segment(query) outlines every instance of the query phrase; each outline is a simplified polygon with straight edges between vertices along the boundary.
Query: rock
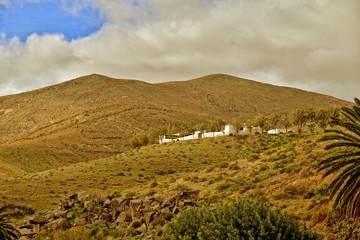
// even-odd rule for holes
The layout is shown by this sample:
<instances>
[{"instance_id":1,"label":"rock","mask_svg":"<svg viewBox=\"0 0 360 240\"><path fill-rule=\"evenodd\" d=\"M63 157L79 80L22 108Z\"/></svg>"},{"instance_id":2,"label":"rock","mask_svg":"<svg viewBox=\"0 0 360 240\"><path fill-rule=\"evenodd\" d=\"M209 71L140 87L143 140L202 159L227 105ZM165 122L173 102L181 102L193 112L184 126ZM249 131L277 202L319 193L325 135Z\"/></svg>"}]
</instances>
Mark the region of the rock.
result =
<instances>
[{"instance_id":1,"label":"rock","mask_svg":"<svg viewBox=\"0 0 360 240\"><path fill-rule=\"evenodd\" d=\"M165 224L165 219L163 215L161 215L154 217L154 218L153 222L152 222L154 226L160 225L161 226Z\"/></svg>"},{"instance_id":2,"label":"rock","mask_svg":"<svg viewBox=\"0 0 360 240\"><path fill-rule=\"evenodd\" d=\"M35 234L33 230L34 229L22 228L24 229L19 229L19 232L21 236L30 236Z\"/></svg>"},{"instance_id":3,"label":"rock","mask_svg":"<svg viewBox=\"0 0 360 240\"><path fill-rule=\"evenodd\" d=\"M91 200L87 201L85 201L84 204L84 208L89 212L93 210L95 206L95 202Z\"/></svg>"},{"instance_id":4,"label":"rock","mask_svg":"<svg viewBox=\"0 0 360 240\"><path fill-rule=\"evenodd\" d=\"M143 213L142 215L141 211L136 210L132 209L131 211L131 215L133 219L135 218L139 218L143 217Z\"/></svg>"},{"instance_id":5,"label":"rock","mask_svg":"<svg viewBox=\"0 0 360 240\"><path fill-rule=\"evenodd\" d=\"M62 201L60 204L61 209L64 210L68 210L70 207L68 202L66 201Z\"/></svg>"},{"instance_id":6,"label":"rock","mask_svg":"<svg viewBox=\"0 0 360 240\"><path fill-rule=\"evenodd\" d=\"M145 217L144 215L146 225L149 226L152 221L154 220L155 212L149 212L145 213Z\"/></svg>"},{"instance_id":7,"label":"rock","mask_svg":"<svg viewBox=\"0 0 360 240\"><path fill-rule=\"evenodd\" d=\"M106 227L106 222L102 220L98 219L100 220L96 220L93 224L95 225L93 226L102 227Z\"/></svg>"},{"instance_id":8,"label":"rock","mask_svg":"<svg viewBox=\"0 0 360 240\"><path fill-rule=\"evenodd\" d=\"M110 199L106 199L103 204L105 208L106 206L106 208L110 207L111 201Z\"/></svg>"},{"instance_id":9,"label":"rock","mask_svg":"<svg viewBox=\"0 0 360 240\"><path fill-rule=\"evenodd\" d=\"M141 199L134 199L130 201L130 207L135 210L140 210L140 208L142 204L143 203Z\"/></svg>"},{"instance_id":10,"label":"rock","mask_svg":"<svg viewBox=\"0 0 360 240\"><path fill-rule=\"evenodd\" d=\"M35 224L37 225L33 225L33 232L37 234L39 234L41 229L40 224Z\"/></svg>"},{"instance_id":11,"label":"rock","mask_svg":"<svg viewBox=\"0 0 360 240\"><path fill-rule=\"evenodd\" d=\"M185 191L180 193L179 196L181 198L186 198L197 199L200 192L199 190L194 190L192 191Z\"/></svg>"},{"instance_id":12,"label":"rock","mask_svg":"<svg viewBox=\"0 0 360 240\"><path fill-rule=\"evenodd\" d=\"M85 226L86 224L86 219L82 218L75 218L74 221L74 226Z\"/></svg>"},{"instance_id":13,"label":"rock","mask_svg":"<svg viewBox=\"0 0 360 240\"><path fill-rule=\"evenodd\" d=\"M117 205L116 209L121 212L126 210L129 206L130 202L132 199L133 198L127 198L123 200L122 200L118 206Z\"/></svg>"},{"instance_id":14,"label":"rock","mask_svg":"<svg viewBox=\"0 0 360 240\"><path fill-rule=\"evenodd\" d=\"M131 222L130 227L135 228L137 228L141 226L142 224L140 220L139 219L135 219Z\"/></svg>"},{"instance_id":15,"label":"rock","mask_svg":"<svg viewBox=\"0 0 360 240\"><path fill-rule=\"evenodd\" d=\"M105 212L101 213L101 214L99 218L102 220L106 222L111 222L111 215L108 213Z\"/></svg>"},{"instance_id":16,"label":"rock","mask_svg":"<svg viewBox=\"0 0 360 240\"><path fill-rule=\"evenodd\" d=\"M176 215L177 214L179 213L179 208L178 207L174 207L172 211L172 213Z\"/></svg>"},{"instance_id":17,"label":"rock","mask_svg":"<svg viewBox=\"0 0 360 240\"><path fill-rule=\"evenodd\" d=\"M137 231L141 233L145 233L147 231L147 227L145 223L143 223L139 228L138 226Z\"/></svg>"},{"instance_id":18,"label":"rock","mask_svg":"<svg viewBox=\"0 0 360 240\"><path fill-rule=\"evenodd\" d=\"M114 198L111 200L110 207L110 208L114 209L115 208L118 206L120 205L118 204L120 204L116 198Z\"/></svg>"},{"instance_id":19,"label":"rock","mask_svg":"<svg viewBox=\"0 0 360 240\"><path fill-rule=\"evenodd\" d=\"M54 220L55 218L54 214L52 213L47 213L45 217L46 217L46 218L49 222Z\"/></svg>"},{"instance_id":20,"label":"rock","mask_svg":"<svg viewBox=\"0 0 360 240\"><path fill-rule=\"evenodd\" d=\"M75 201L78 201L78 193L76 193L72 194L70 197L69 195L69 199L71 199Z\"/></svg>"},{"instance_id":21,"label":"rock","mask_svg":"<svg viewBox=\"0 0 360 240\"><path fill-rule=\"evenodd\" d=\"M117 223L121 223L130 222L132 221L132 217L131 214L130 214L126 212L121 212L119 216L116 221Z\"/></svg>"},{"instance_id":22,"label":"rock","mask_svg":"<svg viewBox=\"0 0 360 240\"><path fill-rule=\"evenodd\" d=\"M47 223L48 223L48 219L44 216L35 216L33 219L29 220L30 224L38 224L43 225Z\"/></svg>"},{"instance_id":23,"label":"rock","mask_svg":"<svg viewBox=\"0 0 360 240\"><path fill-rule=\"evenodd\" d=\"M17 240L30 240L30 238L26 236L22 236Z\"/></svg>"},{"instance_id":24,"label":"rock","mask_svg":"<svg viewBox=\"0 0 360 240\"><path fill-rule=\"evenodd\" d=\"M78 201L82 204L84 204L84 203L87 199L88 198L88 194L84 191L77 193L77 197Z\"/></svg>"},{"instance_id":25,"label":"rock","mask_svg":"<svg viewBox=\"0 0 360 240\"><path fill-rule=\"evenodd\" d=\"M67 219L63 218L58 218L60 219L57 219L45 225L50 229L54 230L61 229L65 229L69 227L69 222L68 224Z\"/></svg>"}]
</instances>

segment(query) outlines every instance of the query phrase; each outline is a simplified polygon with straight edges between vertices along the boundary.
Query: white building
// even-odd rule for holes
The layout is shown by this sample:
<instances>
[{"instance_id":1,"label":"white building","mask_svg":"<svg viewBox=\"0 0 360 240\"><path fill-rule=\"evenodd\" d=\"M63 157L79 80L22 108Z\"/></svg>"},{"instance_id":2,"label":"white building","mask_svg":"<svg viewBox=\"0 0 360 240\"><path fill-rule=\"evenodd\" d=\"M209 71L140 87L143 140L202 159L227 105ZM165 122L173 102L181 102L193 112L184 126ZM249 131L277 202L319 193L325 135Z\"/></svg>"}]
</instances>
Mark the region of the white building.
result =
<instances>
[{"instance_id":1,"label":"white building","mask_svg":"<svg viewBox=\"0 0 360 240\"><path fill-rule=\"evenodd\" d=\"M288 132L284 129L270 129L272 130L268 130L267 133L271 135L283 133L284 133Z\"/></svg>"},{"instance_id":2,"label":"white building","mask_svg":"<svg viewBox=\"0 0 360 240\"><path fill-rule=\"evenodd\" d=\"M196 139L207 138L223 136L228 136L237 134L235 126L231 125L225 125L224 129L223 131L215 132L203 132L197 131L190 135L181 137L178 135L164 135L159 138L159 143L161 144L169 142L181 141L188 140L192 140Z\"/></svg>"}]
</instances>

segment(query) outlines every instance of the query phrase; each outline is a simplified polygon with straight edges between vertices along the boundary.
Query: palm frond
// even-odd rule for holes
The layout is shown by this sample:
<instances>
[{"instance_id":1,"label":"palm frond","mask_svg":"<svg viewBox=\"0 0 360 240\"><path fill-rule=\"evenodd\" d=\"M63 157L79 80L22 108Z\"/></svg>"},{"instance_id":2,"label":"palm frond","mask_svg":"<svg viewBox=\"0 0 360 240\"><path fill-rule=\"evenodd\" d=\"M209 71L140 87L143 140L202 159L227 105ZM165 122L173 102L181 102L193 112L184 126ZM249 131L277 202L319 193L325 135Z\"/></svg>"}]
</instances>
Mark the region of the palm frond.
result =
<instances>
[{"instance_id":1,"label":"palm frond","mask_svg":"<svg viewBox=\"0 0 360 240\"><path fill-rule=\"evenodd\" d=\"M347 107L344 107L340 110L343 116L343 120L339 118L333 119L332 122L336 127L326 131L324 136L319 140L324 141L333 141L325 147L326 150L333 149L338 149L341 150L319 162L319 170L317 171L326 170L322 177L326 177L337 172L338 174L328 187L326 191L330 192L332 197L336 196L334 203L334 208L338 207L343 214L356 217L360 217L360 100L355 98L356 105L351 108Z\"/></svg>"}]
</instances>

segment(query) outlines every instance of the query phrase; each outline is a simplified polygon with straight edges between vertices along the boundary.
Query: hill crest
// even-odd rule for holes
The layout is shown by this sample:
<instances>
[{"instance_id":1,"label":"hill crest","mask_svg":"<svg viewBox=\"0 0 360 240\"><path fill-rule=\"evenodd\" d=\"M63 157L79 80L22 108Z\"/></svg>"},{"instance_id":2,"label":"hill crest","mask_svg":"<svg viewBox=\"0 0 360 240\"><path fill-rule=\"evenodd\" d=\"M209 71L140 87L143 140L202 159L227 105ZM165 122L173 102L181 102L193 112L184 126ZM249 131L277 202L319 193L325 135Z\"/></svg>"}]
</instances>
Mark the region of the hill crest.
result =
<instances>
[{"instance_id":1,"label":"hill crest","mask_svg":"<svg viewBox=\"0 0 360 240\"><path fill-rule=\"evenodd\" d=\"M241 122L260 114L268 114L276 111L281 112L289 112L297 108L325 108L351 104L345 101L324 95L295 89L275 86L222 74L215 74L202 77L193 80L152 84L137 80L116 79L96 74L92 74L59 84L20 94L0 97L0 156L1 170L3 176L16 175L26 172L34 172L94 159L110 156L129 149L128 141L139 131L170 125L183 129L192 129L196 124L215 118L220 118L226 121L236 118Z\"/></svg>"}]
</instances>

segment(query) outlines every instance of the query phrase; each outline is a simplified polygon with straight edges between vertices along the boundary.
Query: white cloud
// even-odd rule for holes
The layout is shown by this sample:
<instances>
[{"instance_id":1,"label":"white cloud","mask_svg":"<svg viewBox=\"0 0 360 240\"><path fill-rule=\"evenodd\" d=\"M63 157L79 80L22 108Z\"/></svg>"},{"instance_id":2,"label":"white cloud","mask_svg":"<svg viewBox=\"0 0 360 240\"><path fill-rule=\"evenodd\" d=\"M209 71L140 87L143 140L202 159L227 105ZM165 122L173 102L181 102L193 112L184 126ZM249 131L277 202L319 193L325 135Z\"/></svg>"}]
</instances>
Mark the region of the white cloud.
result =
<instances>
[{"instance_id":1,"label":"white cloud","mask_svg":"<svg viewBox=\"0 0 360 240\"><path fill-rule=\"evenodd\" d=\"M63 8L73 14L81 14L81 8L88 6L99 9L106 22L100 31L88 37L68 42L60 35L30 36L25 43L21 43L16 39L0 40L0 87L5 86L9 91L0 92L5 94L46 85L94 72L117 77L144 79L152 82L179 79L185 79L217 72L227 73L260 81L304 88L332 95L350 100L357 95L360 84L358 69L360 69L360 29L356 26L360 19L360 2L356 0L340 1L328 1L324 0L312 1L283 0L271 1L220 0L216 1L202 0L127 0L123 1L101 0L62 0Z\"/></svg>"}]
</instances>

